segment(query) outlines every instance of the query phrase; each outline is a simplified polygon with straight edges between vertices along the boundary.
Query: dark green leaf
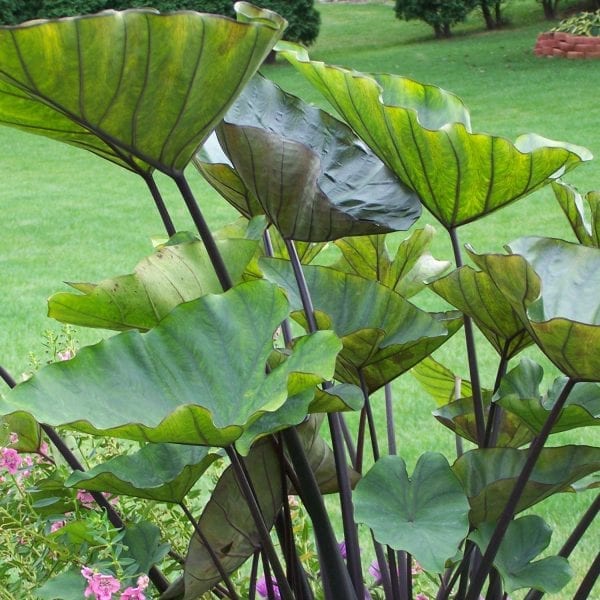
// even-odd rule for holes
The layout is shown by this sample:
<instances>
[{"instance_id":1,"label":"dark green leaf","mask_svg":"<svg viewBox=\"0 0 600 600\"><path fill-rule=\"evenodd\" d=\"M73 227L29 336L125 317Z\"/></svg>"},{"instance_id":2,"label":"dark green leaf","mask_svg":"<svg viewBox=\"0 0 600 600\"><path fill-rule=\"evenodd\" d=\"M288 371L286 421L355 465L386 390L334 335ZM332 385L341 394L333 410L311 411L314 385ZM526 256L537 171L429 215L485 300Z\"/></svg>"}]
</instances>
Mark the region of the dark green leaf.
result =
<instances>
[{"instance_id":1,"label":"dark green leaf","mask_svg":"<svg viewBox=\"0 0 600 600\"><path fill-rule=\"evenodd\" d=\"M501 542L493 564L502 576L504 592L509 593L522 588L531 588L549 593L557 593L568 583L572 576L572 572L568 562L565 558L557 556L551 556L532 562L549 544L553 530L538 516L530 515L522 517L511 522L506 533ZM483 523L478 529L469 536L479 547L482 552L486 550L495 527L495 523Z\"/></svg>"},{"instance_id":2,"label":"dark green leaf","mask_svg":"<svg viewBox=\"0 0 600 600\"><path fill-rule=\"evenodd\" d=\"M433 414L439 421L455 433L477 445L477 429L472 397L465 397L437 409ZM498 436L495 446L500 447L519 447L530 442L534 436L530 428L521 421L516 415L509 413L502 413L498 427ZM491 391L483 390L484 411L486 418L489 413L491 401Z\"/></svg>"},{"instance_id":3,"label":"dark green leaf","mask_svg":"<svg viewBox=\"0 0 600 600\"><path fill-rule=\"evenodd\" d=\"M358 484L353 495L356 521L369 525L377 541L396 550L404 550L412 554L425 570L439 573L443 571L446 561L457 553L459 545L468 532L468 502L459 482L453 473L446 459L440 454L428 452L419 458L412 477L409 479L404 461L398 456L386 456L378 460Z\"/></svg>"},{"instance_id":4,"label":"dark green leaf","mask_svg":"<svg viewBox=\"0 0 600 600\"><path fill-rule=\"evenodd\" d=\"M468 451L457 460L452 467L467 493L471 507L469 518L472 525L477 526L483 522L497 520L505 506L516 481L524 466L528 453L527 449L519 450L511 448L488 448ZM584 446L565 446L561 447L543 449L526 486L517 507L517 513L539 502L557 492L568 491L571 484L591 473L600 470L600 448Z\"/></svg>"},{"instance_id":5,"label":"dark green leaf","mask_svg":"<svg viewBox=\"0 0 600 600\"><path fill-rule=\"evenodd\" d=\"M486 271L524 323L536 343L563 373L576 380L598 381L600 374L600 297L597 292L600 286L600 249L582 246L551 238L526 237L512 242L507 247L511 255L493 254L478 255L469 249L470 256L482 270Z\"/></svg>"},{"instance_id":6,"label":"dark green leaf","mask_svg":"<svg viewBox=\"0 0 600 600\"><path fill-rule=\"evenodd\" d=\"M83 596L86 585L86 582L83 578L79 569L72 569L50 579L34 592L37 600L80 600Z\"/></svg>"},{"instance_id":7,"label":"dark green leaf","mask_svg":"<svg viewBox=\"0 0 600 600\"><path fill-rule=\"evenodd\" d=\"M427 251L435 231L432 226L426 225L424 229L416 230L411 236L400 243L394 257L390 256L387 244L387 236L379 235L344 238L335 242L342 253L340 260L333 266L337 269L377 281L393 289L406 298L413 296L425 287L426 281L440 275L451 265L448 261L438 261Z\"/></svg>"},{"instance_id":8,"label":"dark green leaf","mask_svg":"<svg viewBox=\"0 0 600 600\"><path fill-rule=\"evenodd\" d=\"M208 542L216 553L226 571L230 574L248 559L261 546L256 526L237 484L232 468L230 466L222 475L210 499L199 520L199 526ZM271 528L284 500L280 466L277 454L269 440L254 446L244 461L257 494L258 500L267 528ZM221 578L201 540L195 534L191 540L186 559L184 579L185 583L185 599L196 598L213 587Z\"/></svg>"},{"instance_id":9,"label":"dark green leaf","mask_svg":"<svg viewBox=\"0 0 600 600\"><path fill-rule=\"evenodd\" d=\"M593 158L586 149L545 139L534 135L522 136L513 144L504 138L471 133L468 110L457 97L434 86L423 85L410 79L393 75L368 75L310 60L305 49L300 46L283 42L278 46L282 54L320 91L357 133L406 185L417 192L423 203L445 227L452 228L465 224L506 205L555 179L581 162Z\"/></svg>"},{"instance_id":10,"label":"dark green leaf","mask_svg":"<svg viewBox=\"0 0 600 600\"><path fill-rule=\"evenodd\" d=\"M31 379L9 392L1 407L2 412L28 411L47 424L66 424L77 430L143 441L221 446L233 443L260 414L277 410L288 398L288 380L293 394L315 387L318 381L332 378L336 355L342 345L332 332L317 332L291 353L291 358L266 375L265 366L273 347L272 334L289 312L283 292L265 281L255 281L238 286L221 295L210 295L177 307L154 329L145 335L135 331L122 333L95 346L83 349L72 360L53 364L41 370ZM61 399L49 403L48 398Z\"/></svg>"},{"instance_id":11,"label":"dark green leaf","mask_svg":"<svg viewBox=\"0 0 600 600\"><path fill-rule=\"evenodd\" d=\"M92 16L31 23L13 28L0 28L0 122L78 146L136 172L147 174L155 168L170 174L182 173L192 156L221 118L239 91L256 70L282 33L285 21L273 13L256 9L244 3L237 3L237 12L247 12L246 23L190 11L161 15L152 10L108 11Z\"/></svg>"},{"instance_id":12,"label":"dark green leaf","mask_svg":"<svg viewBox=\"0 0 600 600\"><path fill-rule=\"evenodd\" d=\"M49 316L63 322L78 325L119 330L136 329L143 331L151 329L176 306L184 302L191 301L209 293L219 293L222 289L203 244L197 240L160 246L154 254L142 260L131 274L105 280L98 284L70 284L83 294L63 292L55 294L49 299ZM239 283L246 267L258 249L258 242L239 238L216 242L234 284Z\"/></svg>"},{"instance_id":13,"label":"dark green leaf","mask_svg":"<svg viewBox=\"0 0 600 600\"><path fill-rule=\"evenodd\" d=\"M456 313L429 314L417 308L393 290L373 281L325 267L308 265L304 267L304 273L313 301L318 327L322 329L333 329L342 340L343 346L336 368L336 376L340 381L360 385L359 369L363 374L369 391L373 392L405 372L444 343L454 333L458 330L462 322ZM292 306L294 318L305 326L305 320L296 282L289 262L275 259L262 259L260 265L266 278L278 284L286 290Z\"/></svg>"},{"instance_id":14,"label":"dark green leaf","mask_svg":"<svg viewBox=\"0 0 600 600\"><path fill-rule=\"evenodd\" d=\"M587 246L600 247L600 192L596 191L588 192L584 198L574 187L559 180L551 184L556 197L572 228L579 242ZM586 218L586 207L589 211L590 219ZM587 207L583 204L585 200Z\"/></svg>"},{"instance_id":15,"label":"dark green leaf","mask_svg":"<svg viewBox=\"0 0 600 600\"><path fill-rule=\"evenodd\" d=\"M536 434L540 432L548 417L566 382L564 378L557 379L552 388L547 394L542 395L539 388L543 375L543 371L540 366L528 359L522 359L519 365L512 370L503 378L495 400L499 404L506 410L517 416ZM574 387L551 430L552 434L580 427L600 425L600 386L595 383L578 383Z\"/></svg>"},{"instance_id":16,"label":"dark green leaf","mask_svg":"<svg viewBox=\"0 0 600 600\"><path fill-rule=\"evenodd\" d=\"M161 543L161 533L159 528L155 525L147 521L142 521L137 523L127 526L123 539L123 543L127 546L127 550L124 552L125 556L134 559L139 568L140 572L147 573L151 567L161 561L169 551L169 544Z\"/></svg>"},{"instance_id":17,"label":"dark green leaf","mask_svg":"<svg viewBox=\"0 0 600 600\"><path fill-rule=\"evenodd\" d=\"M321 110L285 93L273 83L257 76L246 87L217 130L220 149L211 142L194 162L211 184L246 217L265 213L284 238L315 242L331 240L350 235L362 235L408 229L420 215L420 204L417 196L398 181L391 171L360 142L348 127Z\"/></svg>"},{"instance_id":18,"label":"dark green leaf","mask_svg":"<svg viewBox=\"0 0 600 600\"><path fill-rule=\"evenodd\" d=\"M204 447L175 444L148 444L137 452L129 455L118 456L87 471L74 471L65 482L66 486L95 491L107 492L173 503L181 502L198 479L219 456Z\"/></svg>"}]
</instances>

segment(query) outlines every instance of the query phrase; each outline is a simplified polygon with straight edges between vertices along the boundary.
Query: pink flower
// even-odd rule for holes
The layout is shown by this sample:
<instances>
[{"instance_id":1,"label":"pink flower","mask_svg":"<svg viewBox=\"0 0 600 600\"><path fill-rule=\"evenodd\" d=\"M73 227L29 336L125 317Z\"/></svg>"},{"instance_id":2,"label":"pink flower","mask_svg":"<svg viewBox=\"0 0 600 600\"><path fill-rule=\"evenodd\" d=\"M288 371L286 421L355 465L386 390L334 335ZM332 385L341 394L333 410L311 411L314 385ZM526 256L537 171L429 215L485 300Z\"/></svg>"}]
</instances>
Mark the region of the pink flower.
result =
<instances>
[{"instance_id":1,"label":"pink flower","mask_svg":"<svg viewBox=\"0 0 600 600\"><path fill-rule=\"evenodd\" d=\"M57 357L62 361L70 360L74 356L74 352L70 349L66 349L66 350L57 353Z\"/></svg>"},{"instance_id":2,"label":"pink flower","mask_svg":"<svg viewBox=\"0 0 600 600\"><path fill-rule=\"evenodd\" d=\"M146 600L146 595L142 592L149 586L149 578L147 575L143 575L138 578L137 583L137 587L130 587L126 588L120 597L120 600Z\"/></svg>"},{"instance_id":3,"label":"pink flower","mask_svg":"<svg viewBox=\"0 0 600 600\"><path fill-rule=\"evenodd\" d=\"M346 559L347 557L346 543L345 540L342 540L342 541L338 543L338 548L343 559Z\"/></svg>"},{"instance_id":4,"label":"pink flower","mask_svg":"<svg viewBox=\"0 0 600 600\"><path fill-rule=\"evenodd\" d=\"M426 594L420 593L418 593L415 598L415 600L429 600L429 598Z\"/></svg>"},{"instance_id":5,"label":"pink flower","mask_svg":"<svg viewBox=\"0 0 600 600\"><path fill-rule=\"evenodd\" d=\"M17 444L19 441L19 437L17 433L13 432L12 431L9 435L9 440L10 444Z\"/></svg>"},{"instance_id":6,"label":"pink flower","mask_svg":"<svg viewBox=\"0 0 600 600\"><path fill-rule=\"evenodd\" d=\"M424 571L421 565L415 560L412 565L411 567L411 571L412 575L417 575L424 572Z\"/></svg>"},{"instance_id":7,"label":"pink flower","mask_svg":"<svg viewBox=\"0 0 600 600\"><path fill-rule=\"evenodd\" d=\"M112 597L115 592L119 591L121 585L119 581L111 575L104 575L96 572L85 566L81 571L81 575L89 582L84 592L84 597L87 598L94 594L94 600L112 600Z\"/></svg>"},{"instance_id":8,"label":"pink flower","mask_svg":"<svg viewBox=\"0 0 600 600\"><path fill-rule=\"evenodd\" d=\"M2 448L1 453L0 463L0 467L6 468L11 475L16 475L22 462L22 458L16 450L11 448Z\"/></svg>"},{"instance_id":9,"label":"pink flower","mask_svg":"<svg viewBox=\"0 0 600 600\"><path fill-rule=\"evenodd\" d=\"M65 526L66 522L66 520L59 520L61 521L56 521L52 523L50 528L50 532L53 533Z\"/></svg>"},{"instance_id":10,"label":"pink flower","mask_svg":"<svg viewBox=\"0 0 600 600\"><path fill-rule=\"evenodd\" d=\"M95 501L91 493L82 490L78 490L76 498L84 507L90 509L94 507Z\"/></svg>"}]
</instances>

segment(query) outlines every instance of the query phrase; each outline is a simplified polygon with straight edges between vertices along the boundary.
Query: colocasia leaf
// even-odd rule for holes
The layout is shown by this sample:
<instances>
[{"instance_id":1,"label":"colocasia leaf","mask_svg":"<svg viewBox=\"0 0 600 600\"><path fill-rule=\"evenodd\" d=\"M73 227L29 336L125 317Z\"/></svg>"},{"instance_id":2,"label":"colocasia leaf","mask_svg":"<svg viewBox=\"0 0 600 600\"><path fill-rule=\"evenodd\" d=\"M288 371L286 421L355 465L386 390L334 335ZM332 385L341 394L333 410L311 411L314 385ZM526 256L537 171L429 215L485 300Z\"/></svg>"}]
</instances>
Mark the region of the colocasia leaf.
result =
<instances>
[{"instance_id":1,"label":"colocasia leaf","mask_svg":"<svg viewBox=\"0 0 600 600\"><path fill-rule=\"evenodd\" d=\"M600 247L600 191L594 191L589 192L583 197L573 186L561 181L555 181L552 185L555 195L575 234L580 243L587 246ZM591 216L588 222L585 211L584 200Z\"/></svg>"},{"instance_id":2,"label":"colocasia leaf","mask_svg":"<svg viewBox=\"0 0 600 600\"><path fill-rule=\"evenodd\" d=\"M287 94L271 82L256 76L244 90L217 129L218 143L212 139L196 157L195 164L211 184L238 210L247 217L264 214L285 239L320 242L352 235L363 235L408 229L420 215L421 207L417 195L401 183L394 175L352 132L347 126L323 111Z\"/></svg>"},{"instance_id":3,"label":"colocasia leaf","mask_svg":"<svg viewBox=\"0 0 600 600\"><path fill-rule=\"evenodd\" d=\"M504 206L543 186L592 156L585 148L545 139L535 135L521 136L514 144L504 138L471 132L470 117L466 107L456 96L434 86L424 85L410 79L394 75L368 75L310 60L305 49L298 45L281 41L277 48L325 97L356 132L408 187L416 192L423 203L446 228L450 229L471 222Z\"/></svg>"},{"instance_id":4,"label":"colocasia leaf","mask_svg":"<svg viewBox=\"0 0 600 600\"><path fill-rule=\"evenodd\" d=\"M257 9L240 1L236 6L241 23L219 16L185 11L162 15L152 10L106 11L97 15L56 20L31 22L21 26L0 28L0 122L80 147L140 174L149 174L154 168L171 175L182 173L195 152L217 124L243 85L255 72L283 32L286 22L274 13Z\"/></svg>"}]
</instances>

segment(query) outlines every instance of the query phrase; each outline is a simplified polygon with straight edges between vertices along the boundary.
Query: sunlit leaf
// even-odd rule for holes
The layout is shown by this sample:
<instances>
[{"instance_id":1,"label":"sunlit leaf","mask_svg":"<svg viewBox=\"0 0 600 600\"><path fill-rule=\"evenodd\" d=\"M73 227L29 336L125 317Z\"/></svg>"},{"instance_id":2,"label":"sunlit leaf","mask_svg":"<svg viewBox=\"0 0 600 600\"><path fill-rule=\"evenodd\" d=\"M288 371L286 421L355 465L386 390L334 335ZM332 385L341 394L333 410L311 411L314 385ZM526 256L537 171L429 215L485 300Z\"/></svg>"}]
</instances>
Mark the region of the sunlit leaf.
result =
<instances>
[{"instance_id":1,"label":"sunlit leaf","mask_svg":"<svg viewBox=\"0 0 600 600\"><path fill-rule=\"evenodd\" d=\"M312 297L318 328L323 329L333 329L342 340L343 344L336 367L336 378L343 382L360 385L360 370L371 393L409 369L440 346L461 327L462 321L456 313L430 314L420 310L394 291L374 281L325 267L306 265L303 271ZM262 259L260 265L266 278L281 286L285 289L294 311L291 315L305 327L306 323L293 271L289 262L275 259Z\"/></svg>"},{"instance_id":2,"label":"sunlit leaf","mask_svg":"<svg viewBox=\"0 0 600 600\"><path fill-rule=\"evenodd\" d=\"M552 182L552 187L556 197L572 228L579 242L587 246L600 247L600 191L595 191L589 192L583 197L573 186L561 181ZM589 212L589 221L586 215L586 207Z\"/></svg>"},{"instance_id":3,"label":"sunlit leaf","mask_svg":"<svg viewBox=\"0 0 600 600\"><path fill-rule=\"evenodd\" d=\"M191 301L209 293L219 293L222 288L203 244L197 240L160 246L154 253L140 262L132 274L111 278L96 284L69 284L82 293L62 292L53 295L49 300L49 316L60 321L76 325L119 330L136 329L143 331L151 329L176 306L184 302ZM217 242L218 248L227 266L229 274L234 284L240 282L245 269L258 248L258 242L244 239L231 239Z\"/></svg>"},{"instance_id":4,"label":"sunlit leaf","mask_svg":"<svg viewBox=\"0 0 600 600\"><path fill-rule=\"evenodd\" d=\"M470 382L458 376L430 356L428 356L421 361L410 370L412 374L424 389L428 393L432 396L438 406L443 406L457 399L472 396L472 388Z\"/></svg>"},{"instance_id":5,"label":"sunlit leaf","mask_svg":"<svg viewBox=\"0 0 600 600\"><path fill-rule=\"evenodd\" d=\"M65 482L66 486L89 490L130 496L171 503L181 502L198 479L219 456L204 447L178 444L147 444L136 453L115 457L86 471L74 471Z\"/></svg>"},{"instance_id":6,"label":"sunlit leaf","mask_svg":"<svg viewBox=\"0 0 600 600\"><path fill-rule=\"evenodd\" d=\"M590 152L583 148L545 139L535 135L521 136L514 144L504 138L471 132L469 114L463 103L455 96L434 86L424 85L410 79L394 75L368 75L310 60L305 48L282 41L278 46L281 52L325 97L356 132L408 187L416 191L423 203L446 228L453 228L475 220L512 202L555 179L581 162L592 158Z\"/></svg>"},{"instance_id":7,"label":"sunlit leaf","mask_svg":"<svg viewBox=\"0 0 600 600\"><path fill-rule=\"evenodd\" d=\"M493 564L502 577L505 592L510 593L523 588L531 588L549 593L557 593L568 583L573 575L567 559L559 556L551 556L532 562L537 557L546 549L551 540L552 530L539 516L529 515L517 519L511 522L501 542ZM482 553L487 549L495 526L495 523L482 523L479 528L468 537L479 546Z\"/></svg>"},{"instance_id":8,"label":"sunlit leaf","mask_svg":"<svg viewBox=\"0 0 600 600\"><path fill-rule=\"evenodd\" d=\"M393 258L389 255L386 235L381 235L343 238L334 242L342 253L342 257L333 265L336 269L378 281L384 285L393 289L406 298L413 296L425 287L426 281L442 274L451 264L447 261L438 261L427 251L435 231L432 226L426 225L424 229L415 230L411 236L400 243Z\"/></svg>"},{"instance_id":9,"label":"sunlit leaf","mask_svg":"<svg viewBox=\"0 0 600 600\"><path fill-rule=\"evenodd\" d=\"M152 10L106 11L97 15L48 21L37 21L20 26L0 29L0 122L78 146L136 172L147 174L155 168L169 174L181 173L197 149L219 121L239 91L260 65L282 33L286 21L268 11L260 11L244 3L238 3L235 9L244 16L244 23L219 16L188 11L161 15Z\"/></svg>"},{"instance_id":10,"label":"sunlit leaf","mask_svg":"<svg viewBox=\"0 0 600 600\"><path fill-rule=\"evenodd\" d=\"M288 398L288 382L296 395L303 388L312 390L319 381L332 378L337 353L342 345L333 333L323 331L309 336L291 352L290 358L266 375L265 366L273 347L272 334L288 313L288 305L281 290L263 280L240 285L221 295L209 295L177 307L154 329L147 334L131 331L119 334L94 346L81 350L72 360L50 365L8 393L0 408L3 413L30 412L42 422L54 425L62 424L81 431L143 441L223 446L230 444L240 437L246 427L263 413L277 410Z\"/></svg>"},{"instance_id":11,"label":"sunlit leaf","mask_svg":"<svg viewBox=\"0 0 600 600\"><path fill-rule=\"evenodd\" d=\"M420 457L410 479L404 461L398 456L387 456L380 458L358 484L353 495L356 521L367 524L372 530L376 540L396 550L406 550L428 571L443 572L446 561L456 554L460 543L468 532L468 502L460 484L445 458L440 454L429 452Z\"/></svg>"},{"instance_id":12,"label":"sunlit leaf","mask_svg":"<svg viewBox=\"0 0 600 600\"><path fill-rule=\"evenodd\" d=\"M496 521L503 510L527 459L528 449L519 450L511 448L489 448L472 450L465 453L453 465L453 471L461 481L468 496L471 507L469 518L472 525L477 526L484 521ZM571 484L591 473L600 470L600 448L585 446L565 446L543 449L523 492L516 510L517 513L537 503L555 493L568 490Z\"/></svg>"},{"instance_id":13,"label":"sunlit leaf","mask_svg":"<svg viewBox=\"0 0 600 600\"><path fill-rule=\"evenodd\" d=\"M30 415L25 413L12 414L0 418L0 446L9 446L21 452L37 452L42 441L40 424ZM19 440L15 443L10 442L10 433L16 433Z\"/></svg>"},{"instance_id":14,"label":"sunlit leaf","mask_svg":"<svg viewBox=\"0 0 600 600\"><path fill-rule=\"evenodd\" d=\"M257 76L246 87L217 129L220 148L215 148L214 140L205 147L195 160L196 165L214 187L246 217L264 213L285 239L319 242L351 235L363 235L408 229L420 215L421 208L417 195L402 185L394 175L351 131L347 126L323 111L284 92L273 83Z\"/></svg>"},{"instance_id":15,"label":"sunlit leaf","mask_svg":"<svg viewBox=\"0 0 600 600\"><path fill-rule=\"evenodd\" d=\"M563 373L576 380L596 381L600 379L600 297L597 292L600 286L600 249L548 238L528 237L511 242L507 247L511 254L477 254L470 249L471 257L481 269L487 272L503 295L510 303L539 347Z\"/></svg>"},{"instance_id":16,"label":"sunlit leaf","mask_svg":"<svg viewBox=\"0 0 600 600\"><path fill-rule=\"evenodd\" d=\"M454 271L448 275L431 283L430 287L452 305L473 319L476 324L498 353L507 360L511 358L533 342L522 322L509 303L502 295L487 273L480 271L476 271L469 266L465 266Z\"/></svg>"}]
</instances>

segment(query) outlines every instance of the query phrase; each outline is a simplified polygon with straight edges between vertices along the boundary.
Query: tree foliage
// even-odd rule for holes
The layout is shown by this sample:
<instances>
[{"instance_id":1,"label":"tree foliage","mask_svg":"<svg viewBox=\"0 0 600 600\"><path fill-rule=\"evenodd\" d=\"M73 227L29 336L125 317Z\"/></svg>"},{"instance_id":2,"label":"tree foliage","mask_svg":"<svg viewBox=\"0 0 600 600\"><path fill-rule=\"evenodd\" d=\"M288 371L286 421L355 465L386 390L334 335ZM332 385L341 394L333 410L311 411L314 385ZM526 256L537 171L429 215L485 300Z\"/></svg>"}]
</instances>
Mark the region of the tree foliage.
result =
<instances>
[{"instance_id":1,"label":"tree foliage","mask_svg":"<svg viewBox=\"0 0 600 600\"><path fill-rule=\"evenodd\" d=\"M122 10L130 8L140 8L150 6L162 12L181 10L193 10L198 12L219 14L235 17L233 7L235 0L154 0L150 3L146 0L0 0L0 23L13 24L36 18L54 18L94 13L109 9ZM318 35L320 26L320 15L314 6L314 0L296 0L292 2L285 0L264 0L255 2L257 6L271 10L283 16L289 22L284 39L309 45L315 41Z\"/></svg>"},{"instance_id":2,"label":"tree foliage","mask_svg":"<svg viewBox=\"0 0 600 600\"><path fill-rule=\"evenodd\" d=\"M433 29L437 38L450 37L451 33L451 27L460 22L464 21L469 12L473 9L476 3L474 0L396 0L395 7L395 11L397 18L405 20L421 20L430 25Z\"/></svg>"}]
</instances>

